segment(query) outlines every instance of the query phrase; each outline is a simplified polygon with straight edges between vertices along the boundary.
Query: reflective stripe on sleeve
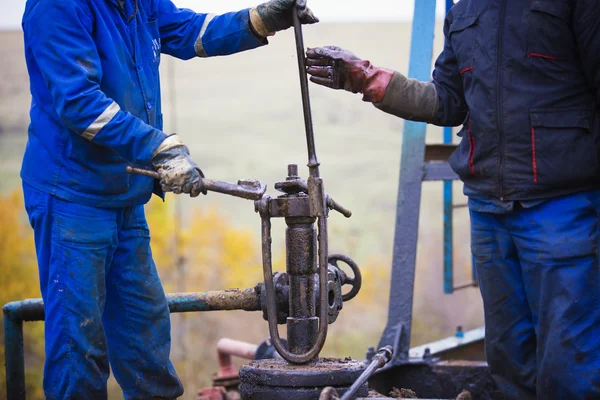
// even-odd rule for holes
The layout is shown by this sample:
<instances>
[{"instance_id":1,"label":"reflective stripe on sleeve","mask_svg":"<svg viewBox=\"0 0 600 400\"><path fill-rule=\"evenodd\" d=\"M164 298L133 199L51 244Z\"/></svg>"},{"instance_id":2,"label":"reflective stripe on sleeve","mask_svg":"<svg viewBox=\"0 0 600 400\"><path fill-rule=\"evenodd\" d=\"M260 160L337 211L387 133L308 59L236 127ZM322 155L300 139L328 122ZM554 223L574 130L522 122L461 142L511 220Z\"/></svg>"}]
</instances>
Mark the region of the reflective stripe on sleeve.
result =
<instances>
[{"instance_id":1,"label":"reflective stripe on sleeve","mask_svg":"<svg viewBox=\"0 0 600 400\"><path fill-rule=\"evenodd\" d=\"M120 110L119 105L113 101L113 103L108 106L86 129L82 134L84 138L90 141L93 140L96 135L102 128L109 123Z\"/></svg>"},{"instance_id":2,"label":"reflective stripe on sleeve","mask_svg":"<svg viewBox=\"0 0 600 400\"><path fill-rule=\"evenodd\" d=\"M200 57L207 57L207 55L202 43L202 40L205 33L208 27L208 26L212 20L216 15L214 14L207 14L204 21L197 39L195 43L194 47L196 54Z\"/></svg>"}]
</instances>

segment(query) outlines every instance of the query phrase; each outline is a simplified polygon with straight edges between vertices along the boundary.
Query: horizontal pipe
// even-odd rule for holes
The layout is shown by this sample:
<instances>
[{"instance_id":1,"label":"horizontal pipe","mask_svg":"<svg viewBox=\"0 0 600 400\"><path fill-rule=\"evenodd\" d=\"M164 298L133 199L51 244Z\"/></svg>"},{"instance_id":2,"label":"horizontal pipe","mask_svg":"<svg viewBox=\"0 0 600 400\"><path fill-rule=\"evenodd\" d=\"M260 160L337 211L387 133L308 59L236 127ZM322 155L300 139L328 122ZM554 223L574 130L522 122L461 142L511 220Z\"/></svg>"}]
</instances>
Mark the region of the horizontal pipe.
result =
<instances>
[{"instance_id":1,"label":"horizontal pipe","mask_svg":"<svg viewBox=\"0 0 600 400\"><path fill-rule=\"evenodd\" d=\"M232 356L235 356L250 360L254 360L258 346L250 343L224 338L217 343L217 351L219 367L219 371L217 375L218 378L237 376L238 373L233 364L232 360Z\"/></svg>"},{"instance_id":2,"label":"horizontal pipe","mask_svg":"<svg viewBox=\"0 0 600 400\"><path fill-rule=\"evenodd\" d=\"M225 354L240 357L245 359L254 360L258 347L257 345L241 341L225 338L223 338L218 341L217 346L217 350L219 354Z\"/></svg>"},{"instance_id":3,"label":"horizontal pipe","mask_svg":"<svg viewBox=\"0 0 600 400\"><path fill-rule=\"evenodd\" d=\"M172 313L207 311L222 311L233 310L256 311L261 311L260 296L255 287L248 289L229 289L221 291L200 292L190 293L175 293L167 295L170 311Z\"/></svg>"},{"instance_id":4,"label":"horizontal pipe","mask_svg":"<svg viewBox=\"0 0 600 400\"><path fill-rule=\"evenodd\" d=\"M44 309L44 305L42 299L28 299L21 301L17 301L9 303L3 306L4 317L16 321L18 320L23 321L39 321L44 320L45 316Z\"/></svg>"},{"instance_id":5,"label":"horizontal pipe","mask_svg":"<svg viewBox=\"0 0 600 400\"><path fill-rule=\"evenodd\" d=\"M230 289L221 291L178 293L168 294L167 296L170 312L174 313L204 311L219 311L234 310L257 311L261 311L260 296L255 288L241 290L239 289ZM4 317L14 321L40 321L45 319L44 306L42 299L29 299L21 301L12 302L3 306Z\"/></svg>"},{"instance_id":6,"label":"horizontal pipe","mask_svg":"<svg viewBox=\"0 0 600 400\"><path fill-rule=\"evenodd\" d=\"M5 360L7 379L7 395L9 400L25 400L25 376L22 321L40 321L45 319L44 304L42 299L27 299L22 301L11 302L2 307L4 315L4 328ZM241 310L250 311L261 311L260 296L255 288L241 290L237 289L231 289L220 291L185 293L176 293L167 295L168 304L171 313L207 311Z\"/></svg>"}]
</instances>

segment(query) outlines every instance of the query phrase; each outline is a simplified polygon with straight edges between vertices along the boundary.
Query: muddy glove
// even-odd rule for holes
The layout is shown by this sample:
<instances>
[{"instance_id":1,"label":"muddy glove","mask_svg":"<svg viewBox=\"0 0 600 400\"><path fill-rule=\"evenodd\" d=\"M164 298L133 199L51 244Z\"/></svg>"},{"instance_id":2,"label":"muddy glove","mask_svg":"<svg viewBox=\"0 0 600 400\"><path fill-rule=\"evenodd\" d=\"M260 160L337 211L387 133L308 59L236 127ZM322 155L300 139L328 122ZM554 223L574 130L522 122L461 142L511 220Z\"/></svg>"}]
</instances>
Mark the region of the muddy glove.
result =
<instances>
[{"instance_id":1,"label":"muddy glove","mask_svg":"<svg viewBox=\"0 0 600 400\"><path fill-rule=\"evenodd\" d=\"M293 26L293 12L296 12L296 0L271 0L255 7L250 10L250 17L251 25L258 34L263 37L272 36L275 32L285 30ZM298 10L300 22L303 24L313 24L319 22L318 19L306 5L304 1L298 0L299 5Z\"/></svg>"},{"instance_id":2,"label":"muddy glove","mask_svg":"<svg viewBox=\"0 0 600 400\"><path fill-rule=\"evenodd\" d=\"M361 59L351 52L335 46L326 46L307 50L307 71L312 82L334 89L343 89L350 92L363 94L363 101L370 102L383 111L409 120L436 123L439 106L439 101L435 85L431 82L423 82L413 79L409 79L400 73L392 70L373 66L370 61Z\"/></svg>"},{"instance_id":3,"label":"muddy glove","mask_svg":"<svg viewBox=\"0 0 600 400\"><path fill-rule=\"evenodd\" d=\"M203 189L201 180L204 176L202 172L191 158L188 149L177 135L171 135L164 140L156 151L152 161L153 166L161 176L160 182L162 189L166 192L170 191L176 194L184 193L188 194L192 197L196 197L201 193L206 194L206 190Z\"/></svg>"}]
</instances>

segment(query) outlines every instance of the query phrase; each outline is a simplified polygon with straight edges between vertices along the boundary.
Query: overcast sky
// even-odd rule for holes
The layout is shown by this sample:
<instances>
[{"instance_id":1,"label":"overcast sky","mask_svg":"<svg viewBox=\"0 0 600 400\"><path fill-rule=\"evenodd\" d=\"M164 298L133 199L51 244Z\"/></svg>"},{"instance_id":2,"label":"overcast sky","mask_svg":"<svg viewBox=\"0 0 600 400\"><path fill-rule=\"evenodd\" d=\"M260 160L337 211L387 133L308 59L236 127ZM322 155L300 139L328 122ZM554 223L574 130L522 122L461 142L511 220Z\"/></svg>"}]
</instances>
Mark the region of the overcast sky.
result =
<instances>
[{"instance_id":1,"label":"overcast sky","mask_svg":"<svg viewBox=\"0 0 600 400\"><path fill-rule=\"evenodd\" d=\"M367 21L390 20L411 20L415 0L308 0L308 4L323 22L344 21ZM174 0L174 3L181 7L186 7L201 12L208 12L219 13L236 10L256 5L262 0ZM22 13L24 8L25 0L0 0L0 29L19 29ZM444 1L438 1L438 16L443 16ZM98 2L107 0L94 0Z\"/></svg>"}]
</instances>

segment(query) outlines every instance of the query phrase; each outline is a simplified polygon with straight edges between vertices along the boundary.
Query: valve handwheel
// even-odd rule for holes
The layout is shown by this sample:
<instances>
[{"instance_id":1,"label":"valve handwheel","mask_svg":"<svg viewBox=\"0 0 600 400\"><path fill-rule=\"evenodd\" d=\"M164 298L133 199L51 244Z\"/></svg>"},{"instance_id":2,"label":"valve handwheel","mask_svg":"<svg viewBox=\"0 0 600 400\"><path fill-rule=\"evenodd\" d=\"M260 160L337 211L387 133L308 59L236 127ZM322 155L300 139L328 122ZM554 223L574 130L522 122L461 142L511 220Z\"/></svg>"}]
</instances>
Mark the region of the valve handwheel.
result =
<instances>
[{"instance_id":1,"label":"valve handwheel","mask_svg":"<svg viewBox=\"0 0 600 400\"><path fill-rule=\"evenodd\" d=\"M353 299L357 295L360 290L362 283L362 278L360 270L358 266L350 257L340 254L333 254L328 256L328 263L334 266L344 273L346 278L343 285L349 285L352 287L348 293L342 295L342 299L344 302ZM349 266L353 273L353 277L349 277L338 265L338 260Z\"/></svg>"}]
</instances>

